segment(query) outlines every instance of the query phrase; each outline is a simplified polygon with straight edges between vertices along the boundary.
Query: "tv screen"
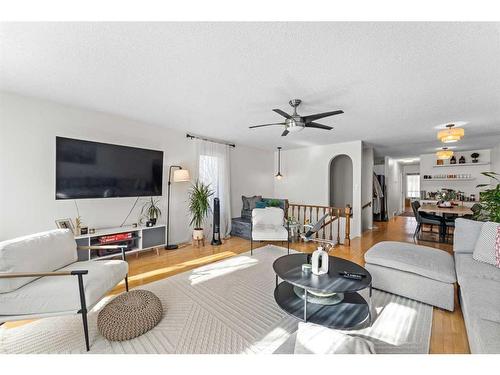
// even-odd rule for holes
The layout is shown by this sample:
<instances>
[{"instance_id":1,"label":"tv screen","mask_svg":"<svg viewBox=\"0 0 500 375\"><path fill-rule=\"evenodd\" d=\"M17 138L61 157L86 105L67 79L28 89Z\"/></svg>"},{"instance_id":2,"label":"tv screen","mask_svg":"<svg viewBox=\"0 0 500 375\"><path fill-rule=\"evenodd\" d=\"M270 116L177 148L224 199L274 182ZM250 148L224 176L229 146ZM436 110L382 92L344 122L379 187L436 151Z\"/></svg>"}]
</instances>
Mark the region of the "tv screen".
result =
<instances>
[{"instance_id":1,"label":"tv screen","mask_svg":"<svg viewBox=\"0 0 500 375\"><path fill-rule=\"evenodd\" d=\"M162 196L163 152L152 150L59 137L56 137L56 199L108 198L117 197Z\"/></svg>"}]
</instances>

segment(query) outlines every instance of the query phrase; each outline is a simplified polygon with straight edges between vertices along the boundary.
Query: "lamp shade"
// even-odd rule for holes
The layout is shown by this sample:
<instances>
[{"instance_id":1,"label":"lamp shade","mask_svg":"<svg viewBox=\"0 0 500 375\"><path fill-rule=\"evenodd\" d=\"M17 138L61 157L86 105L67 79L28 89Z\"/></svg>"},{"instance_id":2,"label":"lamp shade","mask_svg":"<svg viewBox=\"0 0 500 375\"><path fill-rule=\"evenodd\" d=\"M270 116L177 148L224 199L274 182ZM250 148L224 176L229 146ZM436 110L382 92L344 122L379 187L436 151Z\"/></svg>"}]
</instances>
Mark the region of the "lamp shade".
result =
<instances>
[{"instance_id":1,"label":"lamp shade","mask_svg":"<svg viewBox=\"0 0 500 375\"><path fill-rule=\"evenodd\" d=\"M438 132L437 137L441 142L446 143L450 143L459 141L460 139L464 137L464 129L462 128L455 128L453 124L449 124L451 125L447 125L447 129L442 130Z\"/></svg>"},{"instance_id":2,"label":"lamp shade","mask_svg":"<svg viewBox=\"0 0 500 375\"><path fill-rule=\"evenodd\" d=\"M173 181L176 182L186 182L190 181L190 175L188 170L186 169L178 169L173 172Z\"/></svg>"}]
</instances>

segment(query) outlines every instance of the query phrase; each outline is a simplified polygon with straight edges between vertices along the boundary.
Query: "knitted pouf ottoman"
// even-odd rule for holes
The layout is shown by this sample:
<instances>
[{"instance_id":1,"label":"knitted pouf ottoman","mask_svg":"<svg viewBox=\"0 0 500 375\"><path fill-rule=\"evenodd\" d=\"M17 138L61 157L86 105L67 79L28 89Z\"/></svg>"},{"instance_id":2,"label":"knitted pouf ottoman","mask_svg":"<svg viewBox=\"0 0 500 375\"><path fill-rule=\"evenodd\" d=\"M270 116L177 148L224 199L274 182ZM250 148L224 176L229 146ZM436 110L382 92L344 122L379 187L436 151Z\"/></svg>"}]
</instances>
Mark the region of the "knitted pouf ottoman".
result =
<instances>
[{"instance_id":1,"label":"knitted pouf ottoman","mask_svg":"<svg viewBox=\"0 0 500 375\"><path fill-rule=\"evenodd\" d=\"M111 341L122 341L131 339L140 336L153 328L159 323L162 318L163 310L162 305L158 297L151 292L144 290L134 290L119 295L107 304L98 314L97 325L100 333L106 338Z\"/></svg>"}]
</instances>

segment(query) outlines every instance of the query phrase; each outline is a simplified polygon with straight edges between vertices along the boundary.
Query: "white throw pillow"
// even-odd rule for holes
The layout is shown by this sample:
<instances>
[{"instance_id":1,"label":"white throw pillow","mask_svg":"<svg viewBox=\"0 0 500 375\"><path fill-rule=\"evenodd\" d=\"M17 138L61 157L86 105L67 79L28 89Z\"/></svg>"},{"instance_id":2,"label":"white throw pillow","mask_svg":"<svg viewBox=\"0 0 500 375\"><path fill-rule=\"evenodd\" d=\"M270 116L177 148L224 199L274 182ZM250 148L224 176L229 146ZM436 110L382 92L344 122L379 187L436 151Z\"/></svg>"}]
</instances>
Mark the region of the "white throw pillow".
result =
<instances>
[{"instance_id":1,"label":"white throw pillow","mask_svg":"<svg viewBox=\"0 0 500 375\"><path fill-rule=\"evenodd\" d=\"M369 341L362 338L347 335L338 331L325 327L310 323L299 323L295 345L294 354L375 354L374 345Z\"/></svg>"},{"instance_id":2,"label":"white throw pillow","mask_svg":"<svg viewBox=\"0 0 500 375\"><path fill-rule=\"evenodd\" d=\"M473 254L473 259L482 262L490 264L500 268L500 224L493 222L484 223L480 234L475 246Z\"/></svg>"}]
</instances>

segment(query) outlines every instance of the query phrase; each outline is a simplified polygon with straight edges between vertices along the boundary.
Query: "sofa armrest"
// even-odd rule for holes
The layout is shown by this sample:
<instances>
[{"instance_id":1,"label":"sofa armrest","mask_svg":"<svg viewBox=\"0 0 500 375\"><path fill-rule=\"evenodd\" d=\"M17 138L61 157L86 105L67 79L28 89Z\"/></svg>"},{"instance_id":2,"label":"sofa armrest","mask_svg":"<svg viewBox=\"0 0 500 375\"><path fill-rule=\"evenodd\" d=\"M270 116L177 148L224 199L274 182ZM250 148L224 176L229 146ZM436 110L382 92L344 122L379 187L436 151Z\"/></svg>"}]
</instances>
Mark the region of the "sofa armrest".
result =
<instances>
[{"instance_id":1,"label":"sofa armrest","mask_svg":"<svg viewBox=\"0 0 500 375\"><path fill-rule=\"evenodd\" d=\"M27 277L35 277L58 276L64 276L79 275L83 275L88 274L88 270L75 270L71 271L64 271L42 272L26 272L4 273L0 273L0 279L14 278Z\"/></svg>"}]
</instances>

